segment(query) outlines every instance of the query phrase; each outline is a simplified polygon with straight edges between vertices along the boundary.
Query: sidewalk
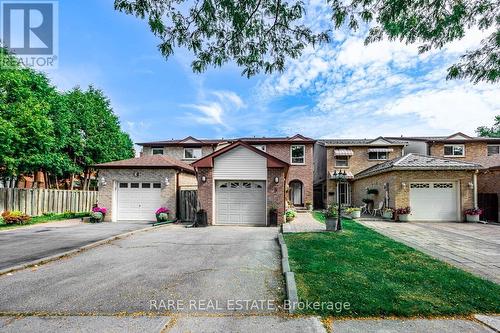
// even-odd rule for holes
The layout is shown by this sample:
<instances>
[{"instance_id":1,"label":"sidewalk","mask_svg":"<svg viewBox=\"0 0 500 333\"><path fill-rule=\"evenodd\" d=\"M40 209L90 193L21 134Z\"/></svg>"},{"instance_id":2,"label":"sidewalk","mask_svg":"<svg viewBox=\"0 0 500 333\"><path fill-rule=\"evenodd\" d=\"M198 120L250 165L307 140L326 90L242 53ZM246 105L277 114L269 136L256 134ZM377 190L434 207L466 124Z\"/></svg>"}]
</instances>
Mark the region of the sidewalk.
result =
<instances>
[{"instance_id":1,"label":"sidewalk","mask_svg":"<svg viewBox=\"0 0 500 333\"><path fill-rule=\"evenodd\" d=\"M298 212L295 220L289 223L283 223L283 233L290 233L311 232L322 232L326 231L326 225L315 220L310 212Z\"/></svg>"}]
</instances>

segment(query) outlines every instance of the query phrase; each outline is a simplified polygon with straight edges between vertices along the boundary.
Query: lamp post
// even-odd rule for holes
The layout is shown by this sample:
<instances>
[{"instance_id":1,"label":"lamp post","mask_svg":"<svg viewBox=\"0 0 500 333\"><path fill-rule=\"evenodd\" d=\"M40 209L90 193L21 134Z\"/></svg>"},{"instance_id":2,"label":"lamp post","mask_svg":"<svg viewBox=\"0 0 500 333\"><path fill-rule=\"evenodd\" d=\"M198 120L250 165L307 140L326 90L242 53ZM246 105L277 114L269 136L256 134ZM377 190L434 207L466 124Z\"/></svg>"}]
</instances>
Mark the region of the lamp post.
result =
<instances>
[{"instance_id":1,"label":"lamp post","mask_svg":"<svg viewBox=\"0 0 500 333\"><path fill-rule=\"evenodd\" d=\"M342 230L341 217L341 203L340 188L340 184L341 184L346 180L347 176L346 172L342 170L338 172L335 170L332 178L337 181L338 185L337 195L338 203L338 214L337 219L336 230L334 231L340 231Z\"/></svg>"}]
</instances>

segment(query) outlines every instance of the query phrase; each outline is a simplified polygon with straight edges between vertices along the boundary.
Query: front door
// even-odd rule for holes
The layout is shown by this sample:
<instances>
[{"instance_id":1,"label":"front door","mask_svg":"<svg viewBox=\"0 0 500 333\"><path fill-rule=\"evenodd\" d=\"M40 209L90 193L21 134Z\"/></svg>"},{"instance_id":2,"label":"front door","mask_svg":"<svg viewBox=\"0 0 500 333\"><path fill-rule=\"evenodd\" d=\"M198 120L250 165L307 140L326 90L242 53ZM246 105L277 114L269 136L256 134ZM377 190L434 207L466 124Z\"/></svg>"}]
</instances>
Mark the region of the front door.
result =
<instances>
[{"instance_id":1,"label":"front door","mask_svg":"<svg viewBox=\"0 0 500 333\"><path fill-rule=\"evenodd\" d=\"M301 182L299 181L292 181L289 188L290 194L290 200L294 206L303 206L303 186Z\"/></svg>"}]
</instances>

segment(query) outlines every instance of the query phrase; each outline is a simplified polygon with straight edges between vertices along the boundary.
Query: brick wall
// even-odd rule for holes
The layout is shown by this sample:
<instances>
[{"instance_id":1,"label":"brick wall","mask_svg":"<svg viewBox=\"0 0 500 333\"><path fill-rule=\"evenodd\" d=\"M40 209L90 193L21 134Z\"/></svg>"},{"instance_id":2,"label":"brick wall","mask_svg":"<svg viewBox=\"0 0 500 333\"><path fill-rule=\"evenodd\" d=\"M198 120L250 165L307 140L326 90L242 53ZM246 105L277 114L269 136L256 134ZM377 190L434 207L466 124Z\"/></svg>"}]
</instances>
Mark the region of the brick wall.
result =
<instances>
[{"instance_id":1,"label":"brick wall","mask_svg":"<svg viewBox=\"0 0 500 333\"><path fill-rule=\"evenodd\" d=\"M465 157L451 157L447 156L446 158L457 159L457 160L473 162L480 160L487 156L487 142L474 142L470 143L464 143L465 149ZM430 154L433 156L444 157L444 143L435 143L430 146Z\"/></svg>"},{"instance_id":2,"label":"brick wall","mask_svg":"<svg viewBox=\"0 0 500 333\"><path fill-rule=\"evenodd\" d=\"M198 196L199 208L204 210L207 212L208 224L211 225L213 224L213 194L214 188L212 172L213 168L199 168L197 176L198 182ZM206 177L206 181L204 182L201 180L204 175Z\"/></svg>"},{"instance_id":3,"label":"brick wall","mask_svg":"<svg viewBox=\"0 0 500 333\"><path fill-rule=\"evenodd\" d=\"M113 210L113 184L119 182L158 182L162 183L161 198L162 196L162 205L169 208L175 217L176 211L176 195L177 191L176 176L177 171L173 169L101 169L98 176L106 178L106 186L100 185L99 188L99 205L107 208L108 210L105 220L110 222L115 213ZM170 184L166 187L164 183L166 177L168 177ZM133 174L137 172L141 175L137 177Z\"/></svg>"},{"instance_id":4,"label":"brick wall","mask_svg":"<svg viewBox=\"0 0 500 333\"><path fill-rule=\"evenodd\" d=\"M179 176L179 182L178 186L181 187L197 187L197 183L198 184L196 176L191 174L185 173L180 173Z\"/></svg>"},{"instance_id":5,"label":"brick wall","mask_svg":"<svg viewBox=\"0 0 500 333\"><path fill-rule=\"evenodd\" d=\"M284 169L280 168L268 168L267 185L267 212L274 204L278 210L278 225L284 224L285 198L285 184L283 180L285 179ZM274 181L275 176L279 178L279 182L277 185Z\"/></svg>"},{"instance_id":6,"label":"brick wall","mask_svg":"<svg viewBox=\"0 0 500 333\"><path fill-rule=\"evenodd\" d=\"M478 193L497 193L499 202L498 203L499 210L498 213L500 219L500 170L490 170L484 171L479 173L477 179Z\"/></svg>"},{"instance_id":7,"label":"brick wall","mask_svg":"<svg viewBox=\"0 0 500 333\"><path fill-rule=\"evenodd\" d=\"M286 181L288 186L292 180L300 180L303 184L303 197L304 203L309 202L313 203L313 179L314 167L313 144L305 144L305 165L290 165ZM266 144L266 152L271 155L276 157L288 163L291 163L291 144ZM299 145L303 143L298 142L293 144Z\"/></svg>"}]
</instances>

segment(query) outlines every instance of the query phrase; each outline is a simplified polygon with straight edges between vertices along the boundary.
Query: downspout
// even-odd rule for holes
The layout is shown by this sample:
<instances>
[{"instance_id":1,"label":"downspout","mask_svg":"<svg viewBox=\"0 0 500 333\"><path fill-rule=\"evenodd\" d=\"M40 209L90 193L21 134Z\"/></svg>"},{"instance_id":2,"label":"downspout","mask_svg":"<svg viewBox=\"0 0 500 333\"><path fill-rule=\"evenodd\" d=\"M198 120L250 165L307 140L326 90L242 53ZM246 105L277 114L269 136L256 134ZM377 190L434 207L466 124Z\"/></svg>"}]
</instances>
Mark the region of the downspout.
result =
<instances>
[{"instance_id":1,"label":"downspout","mask_svg":"<svg viewBox=\"0 0 500 333\"><path fill-rule=\"evenodd\" d=\"M474 208L478 209L478 198L477 181L477 175L479 172L479 170L476 170L473 175L473 194Z\"/></svg>"}]
</instances>

